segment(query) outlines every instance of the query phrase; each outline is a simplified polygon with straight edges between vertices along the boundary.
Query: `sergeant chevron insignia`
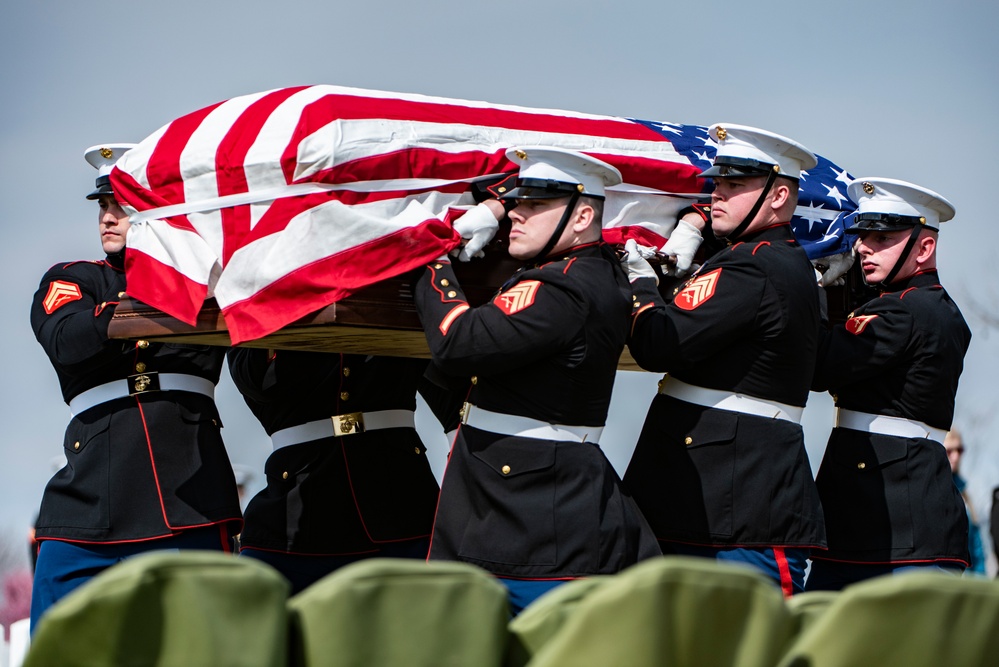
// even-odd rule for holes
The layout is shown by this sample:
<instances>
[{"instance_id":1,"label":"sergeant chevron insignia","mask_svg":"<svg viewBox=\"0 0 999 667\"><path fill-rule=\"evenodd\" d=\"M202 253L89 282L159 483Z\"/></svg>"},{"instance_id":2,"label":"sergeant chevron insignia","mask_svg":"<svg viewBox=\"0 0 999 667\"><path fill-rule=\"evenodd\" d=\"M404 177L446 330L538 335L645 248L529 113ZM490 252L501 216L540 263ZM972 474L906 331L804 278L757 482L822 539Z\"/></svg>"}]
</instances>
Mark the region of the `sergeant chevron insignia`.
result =
<instances>
[{"instance_id":1,"label":"sergeant chevron insignia","mask_svg":"<svg viewBox=\"0 0 999 667\"><path fill-rule=\"evenodd\" d=\"M860 316L855 316L848 319L845 324L845 327L847 331L855 335L861 334L869 323L878 317L877 315L862 315Z\"/></svg>"},{"instance_id":2,"label":"sergeant chevron insignia","mask_svg":"<svg viewBox=\"0 0 999 667\"><path fill-rule=\"evenodd\" d=\"M508 290L496 296L493 301L496 306L507 315L512 315L527 308L533 304L535 299L536 293L542 282L534 280L529 280L518 283Z\"/></svg>"},{"instance_id":3,"label":"sergeant chevron insignia","mask_svg":"<svg viewBox=\"0 0 999 667\"><path fill-rule=\"evenodd\" d=\"M50 315L59 308L68 303L82 298L81 290L77 284L57 280L50 283L48 291L43 301L43 307L46 313Z\"/></svg>"},{"instance_id":4,"label":"sergeant chevron insignia","mask_svg":"<svg viewBox=\"0 0 999 667\"><path fill-rule=\"evenodd\" d=\"M694 310L715 295L716 285L723 269L719 268L697 277L689 282L675 297L673 303L682 310Z\"/></svg>"}]
</instances>

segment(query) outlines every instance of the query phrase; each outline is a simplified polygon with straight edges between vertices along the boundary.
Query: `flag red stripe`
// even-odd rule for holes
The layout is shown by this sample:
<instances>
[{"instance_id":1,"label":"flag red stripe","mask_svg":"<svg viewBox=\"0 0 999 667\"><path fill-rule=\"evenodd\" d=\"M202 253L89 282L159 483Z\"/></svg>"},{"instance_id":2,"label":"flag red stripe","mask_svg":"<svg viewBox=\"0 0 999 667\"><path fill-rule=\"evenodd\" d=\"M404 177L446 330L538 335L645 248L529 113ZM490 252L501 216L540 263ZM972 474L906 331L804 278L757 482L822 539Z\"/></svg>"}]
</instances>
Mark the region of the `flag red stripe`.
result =
<instances>
[{"instance_id":1,"label":"flag red stripe","mask_svg":"<svg viewBox=\"0 0 999 667\"><path fill-rule=\"evenodd\" d=\"M253 103L243 112L220 143L216 155L216 176L219 196L247 192L249 188L244 167L245 158L271 113L302 87L274 91ZM233 253L243 245L243 237L250 231L251 211L249 206L224 207L221 212L221 221L223 233L222 262L227 262Z\"/></svg>"},{"instance_id":2,"label":"flag red stripe","mask_svg":"<svg viewBox=\"0 0 999 667\"><path fill-rule=\"evenodd\" d=\"M223 312L233 344L262 337L289 323L346 297L359 289L378 281L421 267L456 245L460 237L453 229L436 218L432 218L423 224L387 235L309 264L274 281L250 298L230 305Z\"/></svg>"},{"instance_id":3,"label":"flag red stripe","mask_svg":"<svg viewBox=\"0 0 999 667\"><path fill-rule=\"evenodd\" d=\"M140 251L130 248L126 253L125 262L129 296L140 301L151 305L192 326L196 324L198 313L207 295L207 287L189 279L177 270Z\"/></svg>"}]
</instances>

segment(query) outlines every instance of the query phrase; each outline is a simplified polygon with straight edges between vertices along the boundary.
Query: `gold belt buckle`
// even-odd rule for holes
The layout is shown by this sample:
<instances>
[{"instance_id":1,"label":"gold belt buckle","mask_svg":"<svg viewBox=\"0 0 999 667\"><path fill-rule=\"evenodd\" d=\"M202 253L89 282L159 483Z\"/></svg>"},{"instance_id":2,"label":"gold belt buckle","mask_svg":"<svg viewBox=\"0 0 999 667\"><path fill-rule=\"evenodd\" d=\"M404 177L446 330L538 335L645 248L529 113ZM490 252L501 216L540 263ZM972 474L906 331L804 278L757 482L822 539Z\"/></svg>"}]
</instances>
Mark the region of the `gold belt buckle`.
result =
<instances>
[{"instance_id":1,"label":"gold belt buckle","mask_svg":"<svg viewBox=\"0 0 999 667\"><path fill-rule=\"evenodd\" d=\"M346 414L332 416L331 420L333 427L335 436L339 437L364 432L364 420L362 412L344 413Z\"/></svg>"},{"instance_id":2,"label":"gold belt buckle","mask_svg":"<svg viewBox=\"0 0 999 667\"><path fill-rule=\"evenodd\" d=\"M150 372L131 375L126 378L128 383L129 391L129 395L133 395L160 390L160 382L158 372Z\"/></svg>"},{"instance_id":3,"label":"gold belt buckle","mask_svg":"<svg viewBox=\"0 0 999 667\"><path fill-rule=\"evenodd\" d=\"M460 419L461 424L467 424L468 418L472 407L472 403L465 401L459 411Z\"/></svg>"}]
</instances>

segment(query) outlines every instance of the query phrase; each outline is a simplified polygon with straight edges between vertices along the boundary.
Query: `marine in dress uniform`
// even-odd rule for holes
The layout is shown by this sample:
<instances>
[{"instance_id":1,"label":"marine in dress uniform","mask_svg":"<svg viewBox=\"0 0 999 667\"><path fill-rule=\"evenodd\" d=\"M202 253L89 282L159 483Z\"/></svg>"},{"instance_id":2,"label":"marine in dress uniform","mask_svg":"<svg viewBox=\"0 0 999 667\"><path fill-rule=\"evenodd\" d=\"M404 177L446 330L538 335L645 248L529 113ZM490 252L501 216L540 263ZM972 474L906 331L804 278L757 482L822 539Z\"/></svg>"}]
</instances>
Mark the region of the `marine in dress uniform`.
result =
<instances>
[{"instance_id":1,"label":"marine in dress uniform","mask_svg":"<svg viewBox=\"0 0 999 667\"><path fill-rule=\"evenodd\" d=\"M832 392L836 406L836 421L817 478L828 532L829 550L814 555L808 589L838 589L846 584L905 568L921 566L960 570L968 565L968 523L964 503L954 482L943 441L952 421L957 387L971 333L956 304L940 284L934 257L940 223L953 218L954 207L939 195L925 188L893 179L867 177L853 181L847 191L859 208L849 233L859 236L855 247L867 282L883 292L851 314L845 323L823 332L812 389Z\"/></svg>"},{"instance_id":2,"label":"marine in dress uniform","mask_svg":"<svg viewBox=\"0 0 999 667\"><path fill-rule=\"evenodd\" d=\"M128 217L114 198L109 179L110 168L131 144L111 144L89 148L84 157L98 169L97 189L86 197L100 202L99 226L106 259L58 263L43 276L32 303L30 317L34 332L54 367L72 417L63 440L67 464L53 476L44 490L35 535L40 543L33 590L31 618L32 629L47 607L113 563L140 552L166 548L201 548L228 551L241 520L234 475L221 436L222 425L213 397L224 359L224 349L137 341L108 340L108 326L120 298L125 294L124 256Z\"/></svg>"},{"instance_id":3,"label":"marine in dress uniform","mask_svg":"<svg viewBox=\"0 0 999 667\"><path fill-rule=\"evenodd\" d=\"M415 286L416 303L435 364L449 375L471 377L473 383L444 476L429 558L476 564L500 577L510 590L515 612L549 588L575 577L614 573L640 560L660 553L653 537L599 446L619 359L627 336L631 303L627 280L611 250L601 241L601 212L605 186L620 182L620 174L610 165L576 152L538 147L508 150L507 157L521 165L516 185L503 199L517 205L511 212L510 255L526 263L486 305L470 307L446 257L430 265Z\"/></svg>"},{"instance_id":4,"label":"marine in dress uniform","mask_svg":"<svg viewBox=\"0 0 999 667\"><path fill-rule=\"evenodd\" d=\"M426 456L426 449L415 429L416 393L427 365L427 360L281 350L234 348L228 354L230 372L245 401L270 436L274 450L265 465L266 487L248 502L241 539L241 555L254 557L272 564L292 582L295 593L344 564L372 556L426 558L439 488Z\"/></svg>"},{"instance_id":5,"label":"marine in dress uniform","mask_svg":"<svg viewBox=\"0 0 999 667\"><path fill-rule=\"evenodd\" d=\"M719 146L713 166L700 175L716 180L710 208L713 233L731 244L710 257L666 304L657 290L653 272L631 243L626 260L635 300L629 350L642 368L666 373L648 415L624 480L666 552L751 562L776 580L787 595L802 589L808 548L825 545L822 517L799 423L812 378L819 324L819 300L812 266L788 226L796 203L799 172L817 164L814 155L798 143L764 130L723 123L708 130Z\"/></svg>"}]
</instances>

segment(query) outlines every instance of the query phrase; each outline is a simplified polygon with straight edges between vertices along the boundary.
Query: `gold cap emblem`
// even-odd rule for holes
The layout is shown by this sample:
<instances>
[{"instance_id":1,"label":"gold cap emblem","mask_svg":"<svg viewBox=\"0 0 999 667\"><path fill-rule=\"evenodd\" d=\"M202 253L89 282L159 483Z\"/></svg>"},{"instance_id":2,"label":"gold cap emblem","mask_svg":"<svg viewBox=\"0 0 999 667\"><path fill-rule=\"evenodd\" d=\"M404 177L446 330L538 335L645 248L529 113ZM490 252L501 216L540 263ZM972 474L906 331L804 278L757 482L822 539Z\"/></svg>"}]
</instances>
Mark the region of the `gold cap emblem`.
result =
<instances>
[{"instance_id":1,"label":"gold cap emblem","mask_svg":"<svg viewBox=\"0 0 999 667\"><path fill-rule=\"evenodd\" d=\"M863 190L866 194L870 195L875 192L875 188L873 184L865 181L862 185Z\"/></svg>"},{"instance_id":2,"label":"gold cap emblem","mask_svg":"<svg viewBox=\"0 0 999 667\"><path fill-rule=\"evenodd\" d=\"M520 159L523 160L527 158L527 153L524 151L519 149L515 151L515 155Z\"/></svg>"},{"instance_id":3,"label":"gold cap emblem","mask_svg":"<svg viewBox=\"0 0 999 667\"><path fill-rule=\"evenodd\" d=\"M106 159L110 159L114 154L112 150L108 148L104 147L100 149L100 155Z\"/></svg>"},{"instance_id":4,"label":"gold cap emblem","mask_svg":"<svg viewBox=\"0 0 999 667\"><path fill-rule=\"evenodd\" d=\"M716 129L716 134L718 141L724 141L727 137L727 130L721 126Z\"/></svg>"}]
</instances>

